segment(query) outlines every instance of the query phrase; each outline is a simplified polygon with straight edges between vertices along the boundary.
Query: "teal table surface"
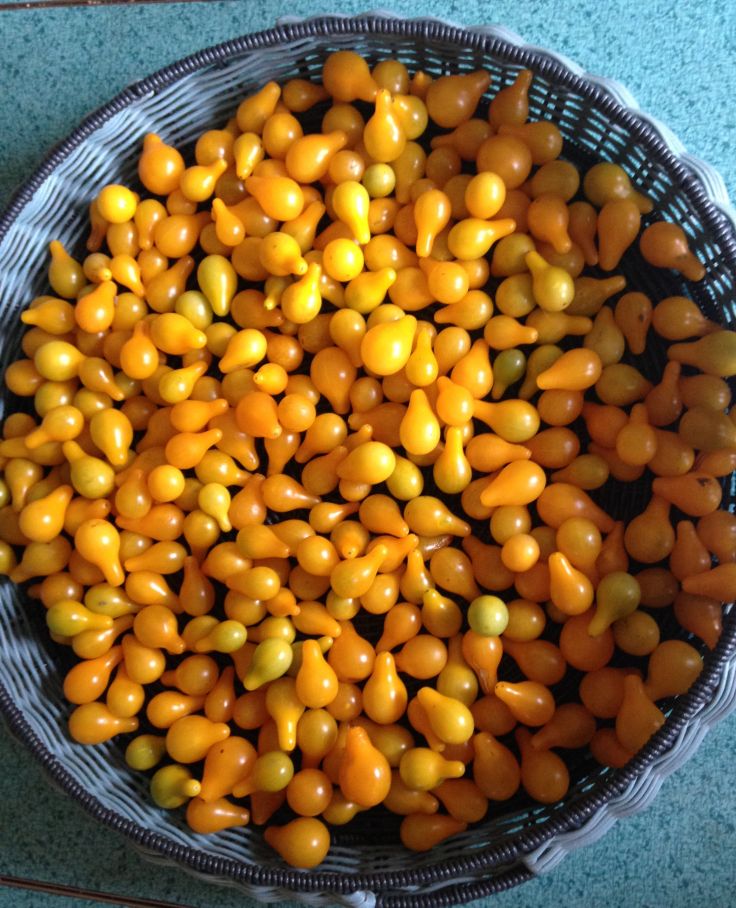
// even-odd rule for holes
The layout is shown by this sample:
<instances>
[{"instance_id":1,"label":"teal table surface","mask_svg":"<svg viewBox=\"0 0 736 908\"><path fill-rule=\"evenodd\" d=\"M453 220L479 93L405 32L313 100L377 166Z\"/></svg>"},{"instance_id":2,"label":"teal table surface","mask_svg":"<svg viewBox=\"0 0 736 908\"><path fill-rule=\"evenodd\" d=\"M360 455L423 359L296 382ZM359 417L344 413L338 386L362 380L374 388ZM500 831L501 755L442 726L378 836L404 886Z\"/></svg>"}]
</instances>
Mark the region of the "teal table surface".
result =
<instances>
[{"instance_id":1,"label":"teal table surface","mask_svg":"<svg viewBox=\"0 0 736 908\"><path fill-rule=\"evenodd\" d=\"M358 0L227 0L207 2L133 4L104 3L90 8L72 6L25 9L26 3L0 3L0 207L53 144L65 136L82 117L131 82L180 57L214 43L272 25L279 16L362 12L367 4ZM643 109L667 123L692 152L720 169L732 196L736 195L735 113L736 79L736 18L729 0L566 0L498 0L489 4L473 0L395 0L391 9L405 17L434 14L462 24L502 23L532 42L565 53L589 71L620 80L634 93ZM733 755L736 751L736 718L719 724L686 766L666 780L654 805L634 818L618 823L600 842L572 854L553 872L487 901L497 908L548 906L630 908L686 908L703 905L725 908L734 904L736 829L736 791L733 784ZM159 903L197 908L255 905L235 890L215 888L172 868L152 867L115 833L101 828L68 798L51 787L36 764L0 724L0 906L51 908L104 904ZM65 895L11 887L19 879L84 891Z\"/></svg>"}]
</instances>

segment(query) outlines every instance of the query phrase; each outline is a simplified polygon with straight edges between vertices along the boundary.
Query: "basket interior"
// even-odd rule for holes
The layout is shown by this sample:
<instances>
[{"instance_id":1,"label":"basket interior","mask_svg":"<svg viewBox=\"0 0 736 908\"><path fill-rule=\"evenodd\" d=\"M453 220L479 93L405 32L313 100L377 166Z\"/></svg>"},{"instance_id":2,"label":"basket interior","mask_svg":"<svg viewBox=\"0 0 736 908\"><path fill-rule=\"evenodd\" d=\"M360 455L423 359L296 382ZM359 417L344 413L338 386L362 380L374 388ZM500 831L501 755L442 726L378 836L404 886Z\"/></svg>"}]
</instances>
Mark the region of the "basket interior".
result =
<instances>
[{"instance_id":1,"label":"basket interior","mask_svg":"<svg viewBox=\"0 0 736 908\"><path fill-rule=\"evenodd\" d=\"M204 129L225 123L243 97L269 79L318 78L325 55L336 49L355 49L373 63L391 56L433 75L484 68L492 74L491 92L512 81L519 69L528 65L536 72L530 96L530 119L552 118L565 137L563 156L583 169L601 158L622 164L640 190L654 199L657 216L680 223L688 233L694 251L707 266L706 280L688 285L672 273L646 267L635 249L626 254L621 268L630 289L646 292L653 300L679 293L693 297L708 316L730 326L734 319L735 256L718 237L718 213L699 198L686 174L675 174L654 143L623 116L612 118L603 98L592 97L571 79L564 79L548 58L529 56L495 40L409 23L389 25L379 20L370 28L322 34L286 30L269 45L213 57L209 65L167 80L155 89L137 91L119 111L101 119L90 135L67 152L14 217L0 243L0 298L6 330L0 361L2 370L18 356L21 333L18 315L33 297L46 291L47 242L59 238L72 253L82 257L87 231L86 206L107 182L134 182L141 135L154 131L171 143L186 149ZM161 812L149 801L147 777L127 769L119 742L91 748L77 746L66 737L66 717L70 711L60 691L66 657L48 640L37 604L6 581L0 588L0 680L37 737L71 775L106 808L179 846L194 848L206 855L273 868L284 867L253 828L204 837L191 833L178 812ZM584 755L569 761L574 782L567 800L551 807L532 804L521 796L508 804L491 806L488 820L423 856L398 849L398 821L393 815L379 813L333 831L335 844L321 871L363 875L418 871L439 865L462 872L463 861L489 848L514 843L520 834L557 816L565 817L585 795L598 789L611 773ZM647 499L647 486L609 484L599 501L620 519L639 513ZM636 363L651 379L660 373L665 351L652 332L646 361ZM578 683L573 672L559 686L561 698L573 695ZM21 404L5 392L0 404L3 412L11 412ZM673 623L665 629L668 636L683 635ZM727 504L733 509L734 488L726 488Z\"/></svg>"}]
</instances>

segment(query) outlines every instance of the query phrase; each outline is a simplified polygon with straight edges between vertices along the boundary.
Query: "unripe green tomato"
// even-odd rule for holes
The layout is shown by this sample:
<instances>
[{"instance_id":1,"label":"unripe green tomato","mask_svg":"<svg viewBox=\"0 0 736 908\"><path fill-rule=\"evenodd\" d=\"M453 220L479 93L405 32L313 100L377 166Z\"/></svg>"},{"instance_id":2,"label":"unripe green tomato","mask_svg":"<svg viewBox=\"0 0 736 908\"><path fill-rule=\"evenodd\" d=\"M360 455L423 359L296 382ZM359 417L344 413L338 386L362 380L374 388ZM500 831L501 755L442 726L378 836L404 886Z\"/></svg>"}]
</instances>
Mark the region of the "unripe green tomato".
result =
<instances>
[{"instance_id":1,"label":"unripe green tomato","mask_svg":"<svg viewBox=\"0 0 736 908\"><path fill-rule=\"evenodd\" d=\"M471 629L478 634L484 636L499 636L504 632L508 624L509 618L508 610L505 603L499 597L492 595L481 595L472 601L468 609L467 618Z\"/></svg>"}]
</instances>

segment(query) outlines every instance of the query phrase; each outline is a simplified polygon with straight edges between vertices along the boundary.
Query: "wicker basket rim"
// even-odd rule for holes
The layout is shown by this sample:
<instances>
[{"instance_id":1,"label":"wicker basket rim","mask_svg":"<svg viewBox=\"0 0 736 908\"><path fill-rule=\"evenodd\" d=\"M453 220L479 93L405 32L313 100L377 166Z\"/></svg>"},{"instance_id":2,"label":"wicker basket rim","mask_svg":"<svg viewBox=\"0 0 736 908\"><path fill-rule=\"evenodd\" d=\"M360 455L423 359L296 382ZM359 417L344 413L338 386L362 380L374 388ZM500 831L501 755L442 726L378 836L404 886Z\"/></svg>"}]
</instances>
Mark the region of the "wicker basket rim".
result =
<instances>
[{"instance_id":1,"label":"wicker basket rim","mask_svg":"<svg viewBox=\"0 0 736 908\"><path fill-rule=\"evenodd\" d=\"M632 761L600 783L596 791L581 796L577 804L518 836L512 844L490 846L482 852L413 871L364 874L309 872L266 868L229 859L217 858L149 831L108 808L80 784L40 740L0 681L0 708L13 732L28 748L54 781L92 816L140 846L185 865L199 873L212 874L245 884L313 893L387 892L436 884L499 867L510 868L491 880L465 884L466 899L475 899L509 887L533 875L529 871L509 866L521 856L538 848L557 835L578 828L612 798L620 794L659 757L670 749L690 719L711 701L724 665L736 655L736 610L727 616L720 642L708 658L698 681L677 703L664 726ZM224 64L230 58L282 43L312 37L374 33L452 42L491 53L508 63L530 67L574 91L626 128L654 154L681 183L701 214L706 229L723 245L725 257L736 274L736 226L709 193L698 175L673 152L653 122L638 115L584 75L578 75L563 61L542 48L518 45L486 28L465 28L429 18L406 19L390 18L384 13L371 13L359 16L320 16L297 22L289 21L206 48L175 62L134 83L86 117L66 138L54 146L30 178L17 190L0 218L0 244L25 206L56 167L104 123L130 105L200 69ZM436 891L431 898L432 905L450 904Z\"/></svg>"}]
</instances>

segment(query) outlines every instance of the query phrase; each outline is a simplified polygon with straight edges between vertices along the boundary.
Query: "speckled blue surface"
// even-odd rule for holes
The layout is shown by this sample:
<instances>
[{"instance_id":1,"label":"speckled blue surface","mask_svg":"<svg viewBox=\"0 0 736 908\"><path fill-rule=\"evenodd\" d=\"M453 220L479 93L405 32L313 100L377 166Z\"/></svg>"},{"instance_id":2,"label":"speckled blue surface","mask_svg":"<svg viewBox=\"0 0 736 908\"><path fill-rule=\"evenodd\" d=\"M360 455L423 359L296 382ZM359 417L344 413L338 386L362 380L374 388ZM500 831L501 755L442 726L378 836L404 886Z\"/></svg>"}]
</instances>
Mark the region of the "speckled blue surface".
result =
<instances>
[{"instance_id":1,"label":"speckled blue surface","mask_svg":"<svg viewBox=\"0 0 736 908\"><path fill-rule=\"evenodd\" d=\"M354 0L327 0L318 6L309 0L213 0L207 3L0 12L0 206L55 142L64 137L81 118L127 84L187 53L243 33L270 26L278 16L363 11L368 4ZM736 196L736 65L736 20L730 0L680 0L569 0L555 3L544 0L500 0L487 4L472 0L395 0L391 8L406 16L437 14L464 24L503 23L531 41L563 52L592 72L616 78L629 87L644 109L667 123L693 153L715 165L723 174L732 197ZM736 801L732 779L736 737L736 718L729 719L712 732L694 758L664 785L653 807L633 819L618 824L602 841L570 856L554 873L490 900L495 908L563 905L567 908L649 908L734 905ZM254 905L230 889L216 889L173 870L150 867L116 834L100 828L67 798L50 787L39 769L0 725L0 875L24 877L200 908ZM46 908L102 904L0 887L0 906Z\"/></svg>"}]
</instances>

